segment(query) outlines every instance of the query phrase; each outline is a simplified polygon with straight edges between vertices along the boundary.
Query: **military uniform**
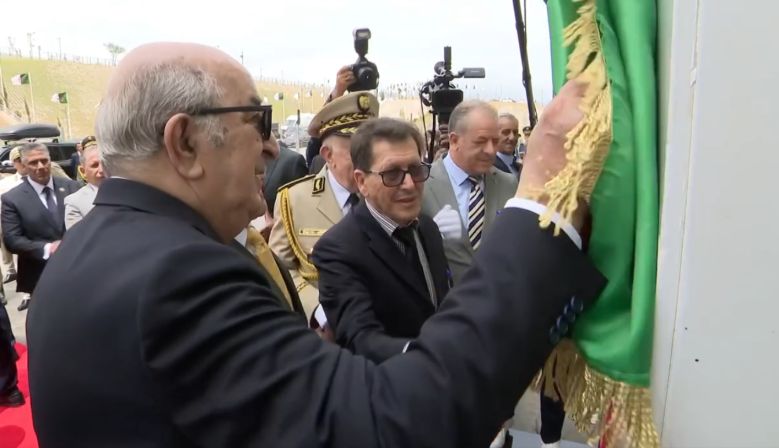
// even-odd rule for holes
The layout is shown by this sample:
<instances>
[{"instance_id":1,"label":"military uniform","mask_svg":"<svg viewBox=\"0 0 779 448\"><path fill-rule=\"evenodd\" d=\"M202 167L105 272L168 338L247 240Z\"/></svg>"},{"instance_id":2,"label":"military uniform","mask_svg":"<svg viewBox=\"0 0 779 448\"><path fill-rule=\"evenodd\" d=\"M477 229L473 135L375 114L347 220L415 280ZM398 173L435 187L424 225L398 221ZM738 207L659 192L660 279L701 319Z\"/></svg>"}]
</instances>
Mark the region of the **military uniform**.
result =
<instances>
[{"instance_id":1,"label":"military uniform","mask_svg":"<svg viewBox=\"0 0 779 448\"><path fill-rule=\"evenodd\" d=\"M308 322L319 303L318 276L316 269L310 260L311 253L315 244L322 235L342 218L343 212L337 201L329 180L328 167L324 166L319 172L294 181L279 188L274 209L274 222L269 239L269 246L290 272L300 297ZM350 137L363 122L378 116L379 103L375 96L366 92L354 92L339 98L329 103L315 116L310 125L308 131L311 136L323 140L330 135L338 135Z\"/></svg>"}]
</instances>

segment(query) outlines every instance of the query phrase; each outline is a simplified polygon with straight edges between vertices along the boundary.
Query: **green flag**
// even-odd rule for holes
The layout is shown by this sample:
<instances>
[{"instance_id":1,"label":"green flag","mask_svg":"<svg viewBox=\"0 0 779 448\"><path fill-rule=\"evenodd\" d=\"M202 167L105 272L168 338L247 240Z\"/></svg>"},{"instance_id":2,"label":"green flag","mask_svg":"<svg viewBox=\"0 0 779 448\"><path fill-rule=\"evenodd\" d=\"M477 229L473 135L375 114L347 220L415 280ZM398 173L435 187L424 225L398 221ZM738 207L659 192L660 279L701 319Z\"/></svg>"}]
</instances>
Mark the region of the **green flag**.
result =
<instances>
[{"instance_id":1,"label":"green flag","mask_svg":"<svg viewBox=\"0 0 779 448\"><path fill-rule=\"evenodd\" d=\"M64 104L68 104L68 96L67 92L63 92L61 93L55 94L51 97L51 101L57 103Z\"/></svg>"},{"instance_id":2,"label":"green flag","mask_svg":"<svg viewBox=\"0 0 779 448\"><path fill-rule=\"evenodd\" d=\"M29 74L23 73L25 74L19 74L11 78L12 84L13 85L25 85L30 84L30 78Z\"/></svg>"},{"instance_id":3,"label":"green flag","mask_svg":"<svg viewBox=\"0 0 779 448\"><path fill-rule=\"evenodd\" d=\"M585 112L584 126L569 135L569 165L561 176L547 184L551 209L569 217L577 196L589 199L592 221L588 255L609 282L599 299L573 326L572 343L561 344L546 364L545 393L550 394L553 383L558 386L568 413L582 431L606 445L627 443L631 447L658 447L659 443L652 417L649 386L651 371L659 214L658 206L656 37L656 0L629 1L617 0L547 0L550 28L554 85L557 92L568 79L588 80L590 87L582 105Z\"/></svg>"}]
</instances>

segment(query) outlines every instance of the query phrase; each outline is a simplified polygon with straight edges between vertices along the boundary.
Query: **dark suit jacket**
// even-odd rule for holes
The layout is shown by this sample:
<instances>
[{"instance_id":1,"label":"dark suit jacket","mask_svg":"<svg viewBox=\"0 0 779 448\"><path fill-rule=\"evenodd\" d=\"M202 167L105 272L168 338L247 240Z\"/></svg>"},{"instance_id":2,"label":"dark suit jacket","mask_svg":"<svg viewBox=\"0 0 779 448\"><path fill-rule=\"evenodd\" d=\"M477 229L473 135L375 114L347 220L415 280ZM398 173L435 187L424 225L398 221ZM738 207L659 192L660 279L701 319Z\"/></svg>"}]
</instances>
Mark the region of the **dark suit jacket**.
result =
<instances>
[{"instance_id":1,"label":"dark suit jacket","mask_svg":"<svg viewBox=\"0 0 779 448\"><path fill-rule=\"evenodd\" d=\"M321 140L315 137L311 137L307 145L306 152L306 162L309 167L311 166L315 157L320 154L321 144Z\"/></svg>"},{"instance_id":2,"label":"dark suit jacket","mask_svg":"<svg viewBox=\"0 0 779 448\"><path fill-rule=\"evenodd\" d=\"M78 179L78 167L81 165L80 154L77 150L71 156L70 161L70 165L67 169L65 173L73 179Z\"/></svg>"},{"instance_id":3,"label":"dark suit jacket","mask_svg":"<svg viewBox=\"0 0 779 448\"><path fill-rule=\"evenodd\" d=\"M371 214L365 203L361 202L356 208L322 236L314 247L312 260L319 274L320 303L323 307L338 344L377 363L382 362L401 353L407 343L418 336L422 325L434 314L436 307L432 301L425 281L414 271L392 239ZM449 290L447 263L439 228L429 216L420 215L418 231L429 265L438 303L442 301Z\"/></svg>"},{"instance_id":4,"label":"dark suit jacket","mask_svg":"<svg viewBox=\"0 0 779 448\"><path fill-rule=\"evenodd\" d=\"M303 156L291 149L280 146L280 150L278 158L267 163L264 187L264 195L268 207L268 211L273 215L273 208L275 204L277 192L280 187L305 176L309 173Z\"/></svg>"},{"instance_id":5,"label":"dark suit jacket","mask_svg":"<svg viewBox=\"0 0 779 448\"><path fill-rule=\"evenodd\" d=\"M523 210L505 210L481 245L472 270L448 296L405 353L378 365L319 338L300 318L280 307L257 264L221 242L201 215L178 200L154 188L124 179L108 179L100 188L92 211L67 233L40 280L28 313L29 374L34 426L41 448L159 447L164 448L326 447L331 448L470 448L488 445L551 351L550 328L573 298L585 308L606 282L570 240L539 228L537 215ZM62 291L70 291L79 301L63 300Z\"/></svg>"},{"instance_id":6,"label":"dark suit jacket","mask_svg":"<svg viewBox=\"0 0 779 448\"><path fill-rule=\"evenodd\" d=\"M31 294L34 290L47 261L43 259L45 245L61 239L65 231L64 220L64 198L81 188L74 180L52 177L60 219L59 223L55 222L48 210L43 204L35 190L26 177L22 183L2 195L2 208L0 214L4 243L10 252L18 255L17 291Z\"/></svg>"},{"instance_id":7,"label":"dark suit jacket","mask_svg":"<svg viewBox=\"0 0 779 448\"><path fill-rule=\"evenodd\" d=\"M284 266L276 255L272 254L278 267L287 290L290 296L294 308L290 308L288 303L279 289L275 282L267 272L262 264L258 262L257 258L244 246L237 241L234 241L230 244L243 255L258 263L263 274L268 281L271 289L274 294L274 298L278 299L279 304L284 308L298 314L306 320L306 317L297 290L289 272Z\"/></svg>"},{"instance_id":8,"label":"dark suit jacket","mask_svg":"<svg viewBox=\"0 0 779 448\"><path fill-rule=\"evenodd\" d=\"M511 174L513 174L509 167L501 158L496 155L494 161L493 166L501 171ZM522 165L518 163L517 168L517 179L521 176L522 169Z\"/></svg>"}]
</instances>

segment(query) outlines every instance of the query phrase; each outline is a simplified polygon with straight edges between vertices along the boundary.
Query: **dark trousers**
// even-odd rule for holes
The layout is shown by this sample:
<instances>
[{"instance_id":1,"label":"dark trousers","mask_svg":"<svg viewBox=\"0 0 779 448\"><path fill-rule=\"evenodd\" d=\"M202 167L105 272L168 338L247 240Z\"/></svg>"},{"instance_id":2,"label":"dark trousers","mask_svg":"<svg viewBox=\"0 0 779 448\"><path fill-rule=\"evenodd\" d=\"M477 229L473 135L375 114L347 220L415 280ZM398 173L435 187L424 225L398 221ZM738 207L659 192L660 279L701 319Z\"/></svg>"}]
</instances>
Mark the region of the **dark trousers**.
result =
<instances>
[{"instance_id":1,"label":"dark trousers","mask_svg":"<svg viewBox=\"0 0 779 448\"><path fill-rule=\"evenodd\" d=\"M554 443L560 441L565 418L564 403L561 401L557 401L544 395L543 390L540 394L540 404L541 426L540 435L543 443L548 444Z\"/></svg>"},{"instance_id":2,"label":"dark trousers","mask_svg":"<svg viewBox=\"0 0 779 448\"><path fill-rule=\"evenodd\" d=\"M0 396L6 396L15 390L17 383L16 354L14 346L14 338L10 320L5 306L0 305Z\"/></svg>"}]
</instances>

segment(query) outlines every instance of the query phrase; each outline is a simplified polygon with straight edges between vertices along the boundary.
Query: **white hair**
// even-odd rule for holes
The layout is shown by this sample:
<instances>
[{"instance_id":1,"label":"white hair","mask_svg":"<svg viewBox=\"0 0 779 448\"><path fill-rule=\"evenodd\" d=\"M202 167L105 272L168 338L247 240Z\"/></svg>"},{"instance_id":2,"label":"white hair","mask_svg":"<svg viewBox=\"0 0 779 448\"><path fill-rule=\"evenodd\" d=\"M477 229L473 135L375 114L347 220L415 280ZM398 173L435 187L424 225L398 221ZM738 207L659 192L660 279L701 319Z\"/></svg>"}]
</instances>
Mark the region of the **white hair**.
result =
<instances>
[{"instance_id":1,"label":"white hair","mask_svg":"<svg viewBox=\"0 0 779 448\"><path fill-rule=\"evenodd\" d=\"M471 112L475 110L482 110L486 111L497 119L497 113L494 107L489 102L478 100L468 100L462 102L455 107L450 116L448 124L448 128L449 132L455 132L459 134L464 133L467 126L467 120Z\"/></svg>"},{"instance_id":2,"label":"white hair","mask_svg":"<svg viewBox=\"0 0 779 448\"><path fill-rule=\"evenodd\" d=\"M141 68L131 76L118 91L106 96L100 104L95 127L96 140L100 142L101 161L106 170L113 173L119 173L123 164L144 160L154 155L163 148L163 131L168 120L177 113L194 113L202 109L218 107L224 92L214 77L200 69L180 64L165 63ZM219 117L215 116L196 117L197 124L202 126L213 144L220 147L225 140Z\"/></svg>"},{"instance_id":3,"label":"white hair","mask_svg":"<svg viewBox=\"0 0 779 448\"><path fill-rule=\"evenodd\" d=\"M28 153L35 151L40 151L45 152L47 156L51 156L49 150L44 144L36 142L31 142L23 145L19 147L20 156L23 163Z\"/></svg>"},{"instance_id":4,"label":"white hair","mask_svg":"<svg viewBox=\"0 0 779 448\"><path fill-rule=\"evenodd\" d=\"M499 114L498 119L508 118L518 122L519 124L519 121L516 116L509 112L503 112Z\"/></svg>"}]
</instances>

